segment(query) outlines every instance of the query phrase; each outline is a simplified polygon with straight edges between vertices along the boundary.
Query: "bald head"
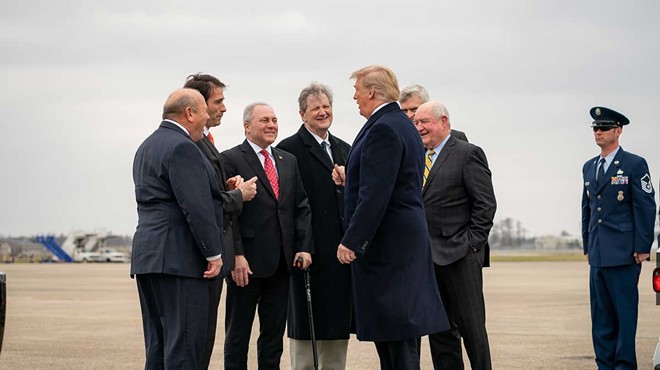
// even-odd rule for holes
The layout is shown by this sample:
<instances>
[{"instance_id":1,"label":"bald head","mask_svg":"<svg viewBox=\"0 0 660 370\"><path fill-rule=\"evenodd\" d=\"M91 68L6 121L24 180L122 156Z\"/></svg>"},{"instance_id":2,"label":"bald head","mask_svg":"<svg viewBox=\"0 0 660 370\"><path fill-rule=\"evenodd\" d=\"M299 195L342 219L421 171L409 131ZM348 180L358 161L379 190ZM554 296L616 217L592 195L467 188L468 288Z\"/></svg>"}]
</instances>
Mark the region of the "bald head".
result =
<instances>
[{"instance_id":1,"label":"bald head","mask_svg":"<svg viewBox=\"0 0 660 370\"><path fill-rule=\"evenodd\" d=\"M193 141L197 141L201 139L203 135L203 128L209 118L207 111L206 103L201 93L194 89L186 88L180 88L171 93L167 99L164 105L162 118L172 120L178 123L187 129Z\"/></svg>"}]
</instances>

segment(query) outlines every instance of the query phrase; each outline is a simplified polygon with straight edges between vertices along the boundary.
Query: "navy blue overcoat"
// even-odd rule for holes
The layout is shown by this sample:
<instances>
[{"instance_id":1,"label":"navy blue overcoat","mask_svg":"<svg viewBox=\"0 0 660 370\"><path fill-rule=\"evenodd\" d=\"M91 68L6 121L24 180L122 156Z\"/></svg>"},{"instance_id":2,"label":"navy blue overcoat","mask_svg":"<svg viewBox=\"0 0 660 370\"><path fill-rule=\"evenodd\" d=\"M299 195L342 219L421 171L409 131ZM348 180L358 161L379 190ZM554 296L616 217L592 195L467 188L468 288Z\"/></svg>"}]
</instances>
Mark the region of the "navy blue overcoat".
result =
<instances>
[{"instance_id":1,"label":"navy blue overcoat","mask_svg":"<svg viewBox=\"0 0 660 370\"><path fill-rule=\"evenodd\" d=\"M341 243L357 253L357 259L351 264L357 337L361 340L376 341L395 341L413 338L449 329L447 318L439 295L434 273L421 192L424 160L424 151L420 136L410 121L394 101L382 107L370 117L355 139L346 167L345 205L347 229Z\"/></svg>"}]
</instances>

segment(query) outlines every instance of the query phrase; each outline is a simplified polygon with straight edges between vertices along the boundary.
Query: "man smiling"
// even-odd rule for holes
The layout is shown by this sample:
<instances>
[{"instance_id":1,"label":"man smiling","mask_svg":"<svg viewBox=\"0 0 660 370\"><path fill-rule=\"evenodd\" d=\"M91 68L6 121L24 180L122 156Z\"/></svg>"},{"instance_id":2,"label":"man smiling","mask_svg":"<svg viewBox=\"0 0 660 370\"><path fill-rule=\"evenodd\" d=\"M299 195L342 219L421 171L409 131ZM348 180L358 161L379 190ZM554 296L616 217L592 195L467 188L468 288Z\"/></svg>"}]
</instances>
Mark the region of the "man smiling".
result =
<instances>
[{"instance_id":1,"label":"man smiling","mask_svg":"<svg viewBox=\"0 0 660 370\"><path fill-rule=\"evenodd\" d=\"M311 293L314 306L315 331L318 347L320 369L344 369L350 332L352 309L350 294L350 268L339 263L335 257L336 248L343 235L344 205L344 187L335 185L331 176L334 165L345 166L350 145L328 132L333 120L332 102L333 96L331 90L325 85L312 83L301 91L298 101L300 114L303 124L296 134L283 140L277 147L296 155L304 186L309 196L312 213L312 232L314 240L314 264L310 270L312 284ZM293 370L313 368L313 360L304 284L302 273L294 271L291 279L288 321L288 335L291 339L291 362Z\"/></svg>"},{"instance_id":2,"label":"man smiling","mask_svg":"<svg viewBox=\"0 0 660 370\"><path fill-rule=\"evenodd\" d=\"M248 105L245 109L243 117L246 140L241 144L220 154L227 176L257 177L257 194L251 201L245 203L239 219L241 240L235 251L235 269L227 279L227 292L225 330L225 369L247 369L247 358L251 330L257 305L261 329L257 345L259 369L278 369L283 349L283 336L286 323L287 303L289 288L289 274L298 256L303 258L303 269L311 264L312 241L310 228L311 216L308 199L303 187L295 156L272 146L278 135L278 122L272 107L262 101Z\"/></svg>"}]
</instances>

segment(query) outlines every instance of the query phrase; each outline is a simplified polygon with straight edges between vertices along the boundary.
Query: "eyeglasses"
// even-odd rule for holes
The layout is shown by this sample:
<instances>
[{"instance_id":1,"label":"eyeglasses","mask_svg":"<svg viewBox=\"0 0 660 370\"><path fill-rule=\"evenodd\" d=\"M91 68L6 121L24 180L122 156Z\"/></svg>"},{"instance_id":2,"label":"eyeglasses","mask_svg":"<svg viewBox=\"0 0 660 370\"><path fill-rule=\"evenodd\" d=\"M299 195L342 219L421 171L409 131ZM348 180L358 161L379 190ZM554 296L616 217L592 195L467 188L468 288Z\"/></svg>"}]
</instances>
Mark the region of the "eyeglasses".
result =
<instances>
[{"instance_id":1,"label":"eyeglasses","mask_svg":"<svg viewBox=\"0 0 660 370\"><path fill-rule=\"evenodd\" d=\"M601 126L603 127L595 126L597 127L592 127L593 131L595 132L599 131L604 132L610 131L612 129L616 127L610 126Z\"/></svg>"}]
</instances>

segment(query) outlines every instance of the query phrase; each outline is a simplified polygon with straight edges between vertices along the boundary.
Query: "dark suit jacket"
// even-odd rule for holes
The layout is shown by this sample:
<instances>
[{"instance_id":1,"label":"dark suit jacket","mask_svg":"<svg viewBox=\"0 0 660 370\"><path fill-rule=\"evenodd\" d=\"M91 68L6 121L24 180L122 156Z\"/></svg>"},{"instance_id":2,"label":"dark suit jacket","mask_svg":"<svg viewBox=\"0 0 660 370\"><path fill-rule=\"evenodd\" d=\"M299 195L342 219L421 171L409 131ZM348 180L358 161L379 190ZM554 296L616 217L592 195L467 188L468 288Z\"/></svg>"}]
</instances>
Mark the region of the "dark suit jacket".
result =
<instances>
[{"instance_id":1,"label":"dark suit jacket","mask_svg":"<svg viewBox=\"0 0 660 370\"><path fill-rule=\"evenodd\" d=\"M223 209L224 213L223 218L224 224L221 226L225 248L225 252L223 256L223 271L226 275L234 269L235 257L234 252L236 244L240 245L241 241L238 223L238 219L243 207L243 201L241 191L237 189L227 192L226 183L227 178L224 173L221 163L220 154L214 144L205 135L203 139L197 142L198 146L210 162L214 170L220 188L223 201Z\"/></svg>"},{"instance_id":2,"label":"dark suit jacket","mask_svg":"<svg viewBox=\"0 0 660 370\"><path fill-rule=\"evenodd\" d=\"M419 134L396 102L384 106L370 117L356 137L351 150L346 168L346 188L345 193L347 229L341 243L356 252L358 258L351 263L357 335L359 340L378 341L396 341L413 338L449 329L448 321L439 295L433 268L421 193L424 158L424 151Z\"/></svg>"},{"instance_id":3,"label":"dark suit jacket","mask_svg":"<svg viewBox=\"0 0 660 370\"><path fill-rule=\"evenodd\" d=\"M218 226L223 224L222 199L215 175L211 166L190 137L174 124L163 121L158 129L143 142L136 154L133 167L133 173L139 220L133 240L133 250L131 260L131 275L137 274L158 273L197 278L201 278L208 265L206 258L223 253L223 243Z\"/></svg>"},{"instance_id":4,"label":"dark suit jacket","mask_svg":"<svg viewBox=\"0 0 660 370\"><path fill-rule=\"evenodd\" d=\"M496 209L496 204L490 172L485 154L480 147L454 138L452 130L452 135L438 155L430 171L425 185L422 191L434 262L439 265L447 265L463 257L472 250L486 249L484 265L488 266L488 238Z\"/></svg>"},{"instance_id":5,"label":"dark suit jacket","mask_svg":"<svg viewBox=\"0 0 660 370\"><path fill-rule=\"evenodd\" d=\"M257 194L251 201L244 204L239 220L240 231L242 238L242 246L236 248L235 255L245 255L255 278L271 277L276 271L283 253L287 268L291 270L294 254L301 251L313 252L311 229L311 213L307 196L305 193L295 157L283 150L272 147L279 184L279 200L277 200L263 167L249 143L245 140L242 144L220 153L225 172L229 178L240 174L245 180L257 176Z\"/></svg>"},{"instance_id":6,"label":"dark suit jacket","mask_svg":"<svg viewBox=\"0 0 660 370\"><path fill-rule=\"evenodd\" d=\"M461 131L457 130L451 129L451 135L457 139L462 140L466 142L470 142L469 141L465 133Z\"/></svg>"},{"instance_id":7,"label":"dark suit jacket","mask_svg":"<svg viewBox=\"0 0 660 370\"><path fill-rule=\"evenodd\" d=\"M313 284L311 290L314 313L316 339L325 340L348 339L350 334L350 327L352 312L350 278L350 267L339 263L336 257L337 249L344 232L344 187L335 185L332 179L333 162L303 124L297 133L281 141L278 147L287 151L296 156L303 183L309 198L312 214L312 232L314 243L313 263L310 268L310 273ZM306 295L302 272L294 270L291 281L289 300L288 321L288 336L295 339L310 340ZM328 139L335 164L345 165L350 145L328 133Z\"/></svg>"},{"instance_id":8,"label":"dark suit jacket","mask_svg":"<svg viewBox=\"0 0 660 370\"><path fill-rule=\"evenodd\" d=\"M601 183L596 182L596 168L599 156L586 162L583 167L583 175L584 183L582 201L582 232L584 253L588 255L589 265L597 267L622 266L635 263L633 257L634 252L649 253L653 242L656 211L655 197L646 161L641 157L624 151L621 147L606 171Z\"/></svg>"}]
</instances>

